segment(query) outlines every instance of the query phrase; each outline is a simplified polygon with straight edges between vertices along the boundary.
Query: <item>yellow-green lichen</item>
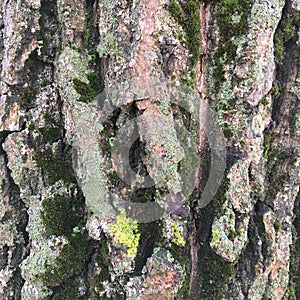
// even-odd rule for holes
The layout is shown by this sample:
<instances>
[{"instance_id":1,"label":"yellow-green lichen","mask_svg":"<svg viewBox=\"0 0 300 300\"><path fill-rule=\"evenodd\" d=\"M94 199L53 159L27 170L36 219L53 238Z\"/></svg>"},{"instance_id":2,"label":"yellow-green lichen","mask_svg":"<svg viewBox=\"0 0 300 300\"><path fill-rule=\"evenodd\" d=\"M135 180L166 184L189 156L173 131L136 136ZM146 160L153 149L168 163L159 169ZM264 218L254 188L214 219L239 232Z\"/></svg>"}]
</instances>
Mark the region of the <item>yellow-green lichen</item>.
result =
<instances>
[{"instance_id":1,"label":"yellow-green lichen","mask_svg":"<svg viewBox=\"0 0 300 300\"><path fill-rule=\"evenodd\" d=\"M215 228L213 228L212 231L212 235L210 244L212 248L216 243L218 243L220 240L221 234L219 230Z\"/></svg>"},{"instance_id":2,"label":"yellow-green lichen","mask_svg":"<svg viewBox=\"0 0 300 300\"><path fill-rule=\"evenodd\" d=\"M125 210L122 210L116 218L116 223L109 226L109 231L110 233L115 235L115 239L117 243L119 243L127 248L127 253L129 257L132 257L136 255L140 237L140 234L138 229L138 225L137 221L130 218L126 216L126 214Z\"/></svg>"},{"instance_id":3,"label":"yellow-green lichen","mask_svg":"<svg viewBox=\"0 0 300 300\"><path fill-rule=\"evenodd\" d=\"M176 223L172 223L171 226L172 242L178 246L185 246L186 243L184 237L180 228Z\"/></svg>"}]
</instances>

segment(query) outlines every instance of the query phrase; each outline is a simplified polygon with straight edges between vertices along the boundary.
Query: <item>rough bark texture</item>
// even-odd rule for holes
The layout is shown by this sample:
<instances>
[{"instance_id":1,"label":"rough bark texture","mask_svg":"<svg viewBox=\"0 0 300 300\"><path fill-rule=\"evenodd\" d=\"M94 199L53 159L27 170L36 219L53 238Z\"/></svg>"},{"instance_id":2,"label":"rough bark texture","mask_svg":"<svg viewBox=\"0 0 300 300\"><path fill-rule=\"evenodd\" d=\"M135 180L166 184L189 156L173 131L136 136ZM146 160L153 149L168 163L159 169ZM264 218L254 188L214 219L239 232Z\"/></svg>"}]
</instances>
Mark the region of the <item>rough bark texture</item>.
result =
<instances>
[{"instance_id":1,"label":"rough bark texture","mask_svg":"<svg viewBox=\"0 0 300 300\"><path fill-rule=\"evenodd\" d=\"M0 0L0 58L1 62L0 109L0 299L296 299L300 298L300 235L299 180L300 176L299 41L300 4L297 0L18 0ZM212 201L201 203L210 172L217 166L210 162L214 154L205 129L210 120L208 105L213 108L226 140L226 167L222 182ZM197 95L193 104L170 105L164 98L165 89L159 84L162 77L173 86L187 87ZM128 153L130 166L134 171L135 180L120 180L133 176L123 164L122 154L113 147L128 140L133 141ZM148 80L139 78L149 78L162 89L154 95L147 90ZM190 186L196 166L197 184ZM143 176L156 184L139 183ZM138 132L138 141L131 132ZM118 97L126 90L121 101Z\"/></svg>"}]
</instances>

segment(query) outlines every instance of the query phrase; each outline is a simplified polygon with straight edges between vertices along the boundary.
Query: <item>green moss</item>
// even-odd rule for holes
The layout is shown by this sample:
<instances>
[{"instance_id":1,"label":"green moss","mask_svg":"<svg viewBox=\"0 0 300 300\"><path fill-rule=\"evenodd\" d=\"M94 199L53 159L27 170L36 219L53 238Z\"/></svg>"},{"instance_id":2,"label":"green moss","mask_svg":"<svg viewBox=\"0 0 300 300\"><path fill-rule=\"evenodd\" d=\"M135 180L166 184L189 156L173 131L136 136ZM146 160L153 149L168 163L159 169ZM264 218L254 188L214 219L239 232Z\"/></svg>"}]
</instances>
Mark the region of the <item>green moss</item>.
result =
<instances>
[{"instance_id":1,"label":"green moss","mask_svg":"<svg viewBox=\"0 0 300 300\"><path fill-rule=\"evenodd\" d=\"M274 37L275 55L279 63L282 63L284 56L284 51L285 53L284 46L284 40L283 35L281 31L277 31L277 32Z\"/></svg>"},{"instance_id":2,"label":"green moss","mask_svg":"<svg viewBox=\"0 0 300 300\"><path fill-rule=\"evenodd\" d=\"M85 43L87 43L89 41L90 37L90 29L88 28L84 30L84 33L83 38Z\"/></svg>"},{"instance_id":3,"label":"green moss","mask_svg":"<svg viewBox=\"0 0 300 300\"><path fill-rule=\"evenodd\" d=\"M119 186L122 182L122 181L119 174L115 171L113 170L111 170L107 172L107 176L109 184L109 186L114 187ZM110 151L110 148L109 149Z\"/></svg>"},{"instance_id":4,"label":"green moss","mask_svg":"<svg viewBox=\"0 0 300 300\"><path fill-rule=\"evenodd\" d=\"M282 148L282 146L279 142L277 138L277 134L271 128L264 133L264 151L263 156L266 160L267 168L267 174L266 178L268 182L265 188L266 193L266 197L273 199L276 195L283 187L284 183L289 179L289 173L282 167L286 164L292 164L294 156L292 149Z\"/></svg>"},{"instance_id":5,"label":"green moss","mask_svg":"<svg viewBox=\"0 0 300 300\"><path fill-rule=\"evenodd\" d=\"M282 224L279 220L275 220L274 224L274 228L276 232L280 232L282 229Z\"/></svg>"},{"instance_id":6,"label":"green moss","mask_svg":"<svg viewBox=\"0 0 300 300\"><path fill-rule=\"evenodd\" d=\"M273 162L277 160L280 154L280 150L275 148L271 149L273 148L265 148L264 157L270 161L268 162ZM269 146L267 147L270 147L270 143Z\"/></svg>"},{"instance_id":7,"label":"green moss","mask_svg":"<svg viewBox=\"0 0 300 300\"><path fill-rule=\"evenodd\" d=\"M200 246L198 254L199 260L198 264L199 272L199 286L195 292L194 290L195 296L193 299L227 299L226 292L231 281L235 274L235 264L227 261L215 253L215 251L211 248L210 244L214 244L218 242L221 235L220 229L212 227L213 220L218 216L226 214L226 210L224 210L224 203L227 198L226 194L228 190L230 182L225 172L223 181L219 189L212 202L201 210L201 225L202 231L197 234L199 234Z\"/></svg>"},{"instance_id":8,"label":"green moss","mask_svg":"<svg viewBox=\"0 0 300 300\"><path fill-rule=\"evenodd\" d=\"M96 12L93 7L95 2L91 1L87 1L86 3L86 7L85 20L86 21L85 26L83 33L84 50L88 50L87 51L91 56L96 54L95 53L97 44L97 38L95 35L96 29L95 24L95 20Z\"/></svg>"},{"instance_id":9,"label":"green moss","mask_svg":"<svg viewBox=\"0 0 300 300\"><path fill-rule=\"evenodd\" d=\"M199 272L201 277L202 287L200 291L199 299L226 299L226 293L228 286L235 275L235 269L234 264L226 261L213 252L209 247L205 246L202 249L199 264L200 268Z\"/></svg>"},{"instance_id":10,"label":"green moss","mask_svg":"<svg viewBox=\"0 0 300 300\"><path fill-rule=\"evenodd\" d=\"M248 25L247 16L251 7L250 6L252 1L248 0L222 0L217 3L215 8L216 16L221 36L223 39L226 34L230 37L238 36L244 33ZM234 20L238 19L238 21Z\"/></svg>"},{"instance_id":11,"label":"green moss","mask_svg":"<svg viewBox=\"0 0 300 300\"><path fill-rule=\"evenodd\" d=\"M98 75L94 73L88 73L87 76L88 83L85 82L77 78L73 78L73 84L74 88L79 95L80 95L79 100L85 103L89 103L97 97L101 91L100 86L100 79Z\"/></svg>"},{"instance_id":12,"label":"green moss","mask_svg":"<svg viewBox=\"0 0 300 300\"><path fill-rule=\"evenodd\" d=\"M63 246L58 257L53 261L44 265L45 271L39 278L47 287L59 287L55 294L53 299L78 299L78 284L75 278L78 278L78 275L85 271L87 262L92 253L92 244L86 240L82 232L82 228L84 224L84 200L82 196L67 196L57 195L51 199L44 199L42 203L42 223L48 234L59 236L64 235L69 242ZM73 190L72 194L76 193Z\"/></svg>"},{"instance_id":13,"label":"green moss","mask_svg":"<svg viewBox=\"0 0 300 300\"><path fill-rule=\"evenodd\" d=\"M49 234L58 235L70 235L72 232L74 227L77 226L82 218L83 204L84 206L82 199L74 197L69 197L58 195L52 199L44 199L42 203L43 212L42 213L42 218L43 224Z\"/></svg>"},{"instance_id":14,"label":"green moss","mask_svg":"<svg viewBox=\"0 0 300 300\"><path fill-rule=\"evenodd\" d=\"M271 131L268 131L264 133L264 148L263 157L270 162L270 161L274 161L278 156L279 150L273 148L272 144L274 140L276 137L276 133L275 133Z\"/></svg>"},{"instance_id":15,"label":"green moss","mask_svg":"<svg viewBox=\"0 0 300 300\"><path fill-rule=\"evenodd\" d=\"M109 252L107 240L103 238L103 239L100 243L99 251L95 257L95 261L100 268L101 268L101 272L100 274L101 280L105 280L109 278L110 277L109 270L110 261L109 256Z\"/></svg>"},{"instance_id":16,"label":"green moss","mask_svg":"<svg viewBox=\"0 0 300 300\"><path fill-rule=\"evenodd\" d=\"M68 280L71 276L78 275L84 271L86 267L86 263L88 259L91 254L91 247L89 247L89 243L85 240L81 232L74 232L69 236L69 240L68 244L64 245L63 248L53 264L44 266L46 267L46 271L41 277L43 283L47 286L53 286L53 287L61 285L64 281Z\"/></svg>"},{"instance_id":17,"label":"green moss","mask_svg":"<svg viewBox=\"0 0 300 300\"><path fill-rule=\"evenodd\" d=\"M44 199L42 203L42 223L48 234L55 235L65 235L68 240L68 244L64 245L58 257L53 261L49 261L44 265L45 271L38 279L46 286L51 287L55 290L54 299L78 299L77 290L77 283L72 280L72 276L78 275L86 269L86 262L91 250L90 244L85 239L80 230L74 231L76 227L81 227L84 217L84 201L81 195L78 195L74 188L76 181L73 171L72 164L72 152L71 148L66 149L63 140L63 127L61 122L57 120L47 113L43 116L45 121L45 127L35 129L40 132L42 146L36 150L34 158L38 167L42 169L49 184L51 185L61 180L71 188L69 196L56 195L52 198Z\"/></svg>"},{"instance_id":18,"label":"green moss","mask_svg":"<svg viewBox=\"0 0 300 300\"><path fill-rule=\"evenodd\" d=\"M171 1L169 7L169 11L174 18L177 22L182 23L182 22L185 18L185 14L180 4L176 1Z\"/></svg>"},{"instance_id":19,"label":"green moss","mask_svg":"<svg viewBox=\"0 0 300 300\"><path fill-rule=\"evenodd\" d=\"M280 144L280 143L277 142L277 133L272 130L273 129L268 129L268 130L264 132L264 151L263 156L267 161L269 168L273 168L281 164L285 160L292 161L293 150L291 149L283 149Z\"/></svg>"},{"instance_id":20,"label":"green moss","mask_svg":"<svg viewBox=\"0 0 300 300\"><path fill-rule=\"evenodd\" d=\"M212 207L215 212L216 213L220 215L226 214L224 213L227 212L223 210L222 207L225 205L223 205L225 202L227 198L226 199L226 194L228 191L230 182L228 178L227 179L227 174L224 174L224 178L219 189L214 198L212 202Z\"/></svg>"},{"instance_id":21,"label":"green moss","mask_svg":"<svg viewBox=\"0 0 300 300\"><path fill-rule=\"evenodd\" d=\"M270 103L270 102L267 97L263 97L262 101L261 99L261 104L265 106L269 105Z\"/></svg>"},{"instance_id":22,"label":"green moss","mask_svg":"<svg viewBox=\"0 0 300 300\"><path fill-rule=\"evenodd\" d=\"M275 55L278 64L282 64L285 54L285 50L287 46L287 44L291 41L294 43L296 43L298 39L298 30L300 19L300 12L295 9L291 9L289 13L284 13L274 37L274 41Z\"/></svg>"},{"instance_id":23,"label":"green moss","mask_svg":"<svg viewBox=\"0 0 300 300\"><path fill-rule=\"evenodd\" d=\"M119 243L127 248L127 253L129 257L132 257L136 255L140 237L140 234L138 230L138 222L126 216L126 214L125 210L122 210L118 216L116 218L116 224L111 224L109 228L110 233L115 235L115 239L117 243Z\"/></svg>"},{"instance_id":24,"label":"green moss","mask_svg":"<svg viewBox=\"0 0 300 300\"><path fill-rule=\"evenodd\" d=\"M184 277L182 278L181 287L176 296L176 299L184 299L188 300L195 299L191 297L189 289L190 289L189 283L190 283L191 264L190 255L190 250L188 244L184 247L177 245L174 243L172 243L170 248L168 249L174 259L180 266L183 270L183 273ZM164 243L164 241L161 242Z\"/></svg>"},{"instance_id":25,"label":"green moss","mask_svg":"<svg viewBox=\"0 0 300 300\"><path fill-rule=\"evenodd\" d=\"M278 98L281 95L282 87L279 83L273 83L272 87L270 91L270 93L274 98Z\"/></svg>"},{"instance_id":26,"label":"green moss","mask_svg":"<svg viewBox=\"0 0 300 300\"><path fill-rule=\"evenodd\" d=\"M41 87L45 87L51 84L51 81L50 81L46 79L44 79L41 83Z\"/></svg>"},{"instance_id":27,"label":"green moss","mask_svg":"<svg viewBox=\"0 0 300 300\"><path fill-rule=\"evenodd\" d=\"M63 285L61 290L59 292L55 293L52 299L55 300L71 300L78 299L78 284L77 280L71 278L67 280L66 281Z\"/></svg>"},{"instance_id":28,"label":"green moss","mask_svg":"<svg viewBox=\"0 0 300 300\"><path fill-rule=\"evenodd\" d=\"M193 88L195 84L196 74L197 73L193 70L189 71L182 71L180 75L180 79L182 84L188 87Z\"/></svg>"},{"instance_id":29,"label":"green moss","mask_svg":"<svg viewBox=\"0 0 300 300\"><path fill-rule=\"evenodd\" d=\"M100 241L100 243L96 253L94 257L95 264L100 271L98 271L92 279L91 282L91 299L100 299L99 297L99 293L104 291L103 281L110 281L110 262L108 244L106 239L103 235L103 237ZM110 299L106 294L105 295L101 295L101 299Z\"/></svg>"},{"instance_id":30,"label":"green moss","mask_svg":"<svg viewBox=\"0 0 300 300\"><path fill-rule=\"evenodd\" d=\"M183 3L180 3L175 0L170 1L169 9L170 13L174 18L183 28L186 33L187 44L191 54L190 62L192 66L195 66L199 59L200 53L200 45L201 31L200 8L200 4L198 0L188 0Z\"/></svg>"},{"instance_id":31,"label":"green moss","mask_svg":"<svg viewBox=\"0 0 300 300\"><path fill-rule=\"evenodd\" d=\"M58 51L57 44L57 33L59 37L59 35L61 28L60 22L58 20L58 6L57 1L46 0L42 0L40 12L41 16L39 20L40 30L38 36L38 41L39 47L38 52L39 56L41 56L47 61L53 62L55 58Z\"/></svg>"},{"instance_id":32,"label":"green moss","mask_svg":"<svg viewBox=\"0 0 300 300\"><path fill-rule=\"evenodd\" d=\"M225 69L224 71L225 64L215 52L214 58L215 62L215 66L214 66L212 74L214 79L216 80L215 83L215 88L218 90L221 84L221 83L225 81Z\"/></svg>"},{"instance_id":33,"label":"green moss","mask_svg":"<svg viewBox=\"0 0 300 300\"><path fill-rule=\"evenodd\" d=\"M228 123L224 123L222 127L223 135L224 133L225 138L229 140L233 137L234 133L233 129L232 129Z\"/></svg>"},{"instance_id":34,"label":"green moss","mask_svg":"<svg viewBox=\"0 0 300 300\"><path fill-rule=\"evenodd\" d=\"M41 133L42 137L42 141L43 143L47 143L48 142L52 144L53 143L58 140L57 137L61 135L61 132L62 128L57 126L58 127L48 127L38 128L38 131Z\"/></svg>"},{"instance_id":35,"label":"green moss","mask_svg":"<svg viewBox=\"0 0 300 300\"><path fill-rule=\"evenodd\" d=\"M178 299L193 300L193 299L190 294L189 288L189 284L190 274L186 274L184 279L182 283L182 287L180 289L177 294Z\"/></svg>"},{"instance_id":36,"label":"green moss","mask_svg":"<svg viewBox=\"0 0 300 300\"><path fill-rule=\"evenodd\" d=\"M218 47L213 56L215 66L213 72L213 76L215 83L215 89L218 90L225 79L224 75L225 75L224 69L225 65L231 62L236 56L237 45L233 38L238 37L245 33L248 27L248 20L247 18L250 13L252 0L221 0L216 4L214 8L214 12L217 22L219 29L220 34L220 38L218 42Z\"/></svg>"},{"instance_id":37,"label":"green moss","mask_svg":"<svg viewBox=\"0 0 300 300\"><path fill-rule=\"evenodd\" d=\"M34 123L30 123L28 126L28 130L32 132L33 131L35 130L35 124Z\"/></svg>"},{"instance_id":38,"label":"green moss","mask_svg":"<svg viewBox=\"0 0 300 300\"><path fill-rule=\"evenodd\" d=\"M41 134L42 138L42 143L47 144L45 143L49 143L51 144L61 139L61 138L63 134L63 127L61 123L57 121L48 114L46 114L45 113L44 118L46 125L45 127L38 128L38 130Z\"/></svg>"},{"instance_id":39,"label":"green moss","mask_svg":"<svg viewBox=\"0 0 300 300\"><path fill-rule=\"evenodd\" d=\"M286 298L284 299L293 300L297 300L296 295L296 291L295 287L291 285L290 287L289 285L286 291L285 296Z\"/></svg>"},{"instance_id":40,"label":"green moss","mask_svg":"<svg viewBox=\"0 0 300 300\"><path fill-rule=\"evenodd\" d=\"M63 137L63 125L48 114L45 114L44 117L46 125L41 128L37 128L41 135L41 142L43 146L36 150L34 157L33 157L36 162L37 166L42 169L46 176L49 185L55 184L57 181L61 180L67 185L74 183L76 183L75 175L74 174L72 164L72 151L71 147L66 150L59 148L64 145L62 141Z\"/></svg>"},{"instance_id":41,"label":"green moss","mask_svg":"<svg viewBox=\"0 0 300 300\"><path fill-rule=\"evenodd\" d=\"M51 185L55 184L57 181L61 180L67 185L71 184L76 182L76 181L72 166L72 153L70 148L66 153L55 152L50 148L46 149L38 149L34 156L37 166L41 168L44 172L47 178L48 184Z\"/></svg>"}]
</instances>

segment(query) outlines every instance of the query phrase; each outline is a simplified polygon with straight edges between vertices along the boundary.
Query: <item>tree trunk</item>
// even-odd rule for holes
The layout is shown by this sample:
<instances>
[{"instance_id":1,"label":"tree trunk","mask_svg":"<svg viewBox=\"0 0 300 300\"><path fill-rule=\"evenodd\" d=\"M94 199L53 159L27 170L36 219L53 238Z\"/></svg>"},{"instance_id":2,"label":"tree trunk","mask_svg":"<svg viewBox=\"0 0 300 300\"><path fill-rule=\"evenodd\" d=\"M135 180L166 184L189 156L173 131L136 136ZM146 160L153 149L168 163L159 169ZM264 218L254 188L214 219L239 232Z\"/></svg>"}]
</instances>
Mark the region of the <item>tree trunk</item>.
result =
<instances>
[{"instance_id":1,"label":"tree trunk","mask_svg":"<svg viewBox=\"0 0 300 300\"><path fill-rule=\"evenodd\" d=\"M1 96L0 107L0 189L0 290L0 299L300 299L300 199L299 44L300 4L297 0L50 0L1 0L0 21Z\"/></svg>"}]
</instances>

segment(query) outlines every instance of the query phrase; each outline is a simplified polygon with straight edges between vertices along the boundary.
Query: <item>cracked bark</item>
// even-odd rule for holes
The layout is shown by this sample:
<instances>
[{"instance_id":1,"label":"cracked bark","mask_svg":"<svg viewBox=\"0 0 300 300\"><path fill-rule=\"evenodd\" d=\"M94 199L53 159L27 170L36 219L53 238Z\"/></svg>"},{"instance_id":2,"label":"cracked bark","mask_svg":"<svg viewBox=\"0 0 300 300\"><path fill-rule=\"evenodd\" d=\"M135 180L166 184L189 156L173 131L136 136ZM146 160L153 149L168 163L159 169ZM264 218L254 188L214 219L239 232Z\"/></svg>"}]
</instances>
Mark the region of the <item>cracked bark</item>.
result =
<instances>
[{"instance_id":1,"label":"cracked bark","mask_svg":"<svg viewBox=\"0 0 300 300\"><path fill-rule=\"evenodd\" d=\"M0 68L1 72L0 129L1 146L0 151L0 295L4 299L296 299L300 297L299 274L299 141L300 137L299 112L299 4L296 0L164 1L49 0L3 1L0 10ZM204 102L213 108L226 139L227 159L223 181L212 201L204 206L200 200L211 170L211 149L205 131L208 118ZM135 131L141 138L129 152L129 165L139 174L151 178L156 184L150 188L120 179L115 169L128 174L122 167L123 160L113 161L111 149L118 132L127 124L129 130L123 135L130 139ZM139 224L139 244L133 257L128 254L133 241L121 244L109 229L122 205L132 218L142 215L140 204L150 205L152 211L144 217L152 222ZM137 77L152 77L156 86L160 77L171 83L187 85L197 93L200 110L166 104L162 86L158 94L146 93L151 86L147 80L138 80ZM190 139L196 141L196 153L200 163L194 191L184 194L189 177L181 178L182 163L196 164L196 160L184 160L189 148L179 138L187 132ZM112 92L121 84L132 91L122 103ZM200 52L195 51L195 32L200 29ZM160 132L152 131L160 119ZM169 212L161 218L161 206ZM108 92L94 101L95 96L103 91Z\"/></svg>"}]
</instances>

